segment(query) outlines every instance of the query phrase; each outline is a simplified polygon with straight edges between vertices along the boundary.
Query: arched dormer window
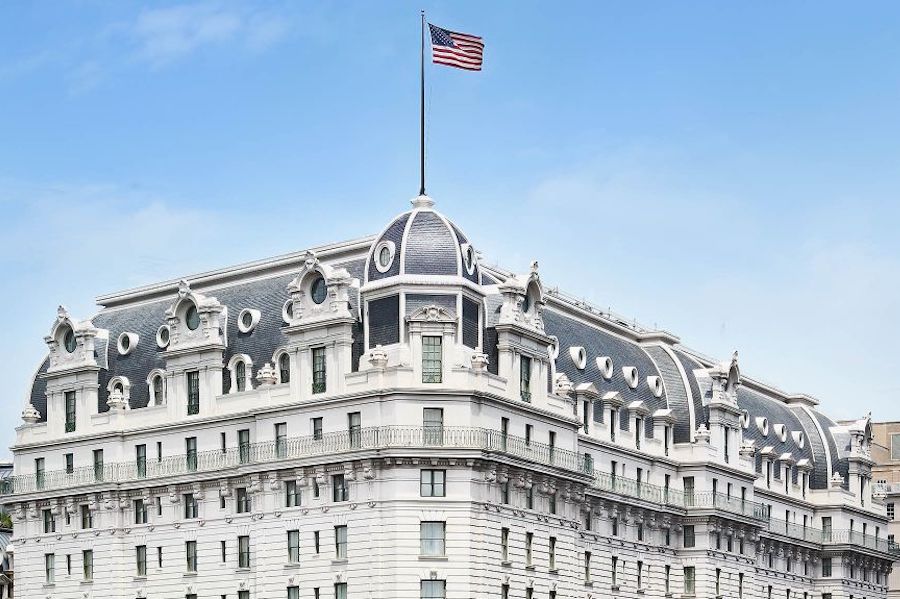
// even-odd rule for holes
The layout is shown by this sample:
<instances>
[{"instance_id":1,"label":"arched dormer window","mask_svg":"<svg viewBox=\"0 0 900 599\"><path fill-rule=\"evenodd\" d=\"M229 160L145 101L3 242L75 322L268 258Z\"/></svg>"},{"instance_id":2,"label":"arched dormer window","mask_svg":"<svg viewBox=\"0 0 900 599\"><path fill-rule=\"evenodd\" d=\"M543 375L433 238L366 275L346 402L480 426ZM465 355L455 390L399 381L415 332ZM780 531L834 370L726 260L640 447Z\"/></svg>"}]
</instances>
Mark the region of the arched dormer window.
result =
<instances>
[{"instance_id":1,"label":"arched dormer window","mask_svg":"<svg viewBox=\"0 0 900 599\"><path fill-rule=\"evenodd\" d=\"M278 359L279 377L279 383L290 383L290 356L287 352L283 352Z\"/></svg>"},{"instance_id":2,"label":"arched dormer window","mask_svg":"<svg viewBox=\"0 0 900 599\"><path fill-rule=\"evenodd\" d=\"M127 409L130 407L130 383L128 378L123 376L116 376L111 379L107 386L107 390L108 396L107 403L111 408L116 407L123 407Z\"/></svg>"},{"instance_id":3,"label":"arched dormer window","mask_svg":"<svg viewBox=\"0 0 900 599\"><path fill-rule=\"evenodd\" d=\"M229 363L228 368L230 373L231 393L238 393L252 389L252 369L253 363L249 356L245 354L239 354L232 357Z\"/></svg>"},{"instance_id":4,"label":"arched dormer window","mask_svg":"<svg viewBox=\"0 0 900 599\"><path fill-rule=\"evenodd\" d=\"M149 375L147 380L149 392L149 405L154 406L158 406L165 405L166 401L165 392L166 388L165 379L165 372L160 369L154 369Z\"/></svg>"}]
</instances>

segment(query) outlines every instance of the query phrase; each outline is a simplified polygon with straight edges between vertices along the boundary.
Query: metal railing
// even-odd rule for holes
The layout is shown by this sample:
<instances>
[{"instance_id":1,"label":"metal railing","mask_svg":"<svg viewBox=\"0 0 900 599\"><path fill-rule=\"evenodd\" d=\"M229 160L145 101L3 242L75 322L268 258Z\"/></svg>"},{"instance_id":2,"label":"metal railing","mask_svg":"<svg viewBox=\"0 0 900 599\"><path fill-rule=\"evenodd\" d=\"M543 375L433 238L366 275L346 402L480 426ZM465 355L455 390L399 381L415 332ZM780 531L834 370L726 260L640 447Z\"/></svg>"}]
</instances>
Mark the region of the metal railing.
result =
<instances>
[{"instance_id":1,"label":"metal railing","mask_svg":"<svg viewBox=\"0 0 900 599\"><path fill-rule=\"evenodd\" d=\"M682 491L673 489L619 476L615 476L608 472L595 471L593 487L599 490L632 497L653 503L678 507L685 507L685 496Z\"/></svg>"},{"instance_id":2,"label":"metal railing","mask_svg":"<svg viewBox=\"0 0 900 599\"><path fill-rule=\"evenodd\" d=\"M823 542L823 530L788 522L783 520L771 519L768 524L767 530L770 532L787 536L792 538L820 544Z\"/></svg>"},{"instance_id":3,"label":"metal railing","mask_svg":"<svg viewBox=\"0 0 900 599\"><path fill-rule=\"evenodd\" d=\"M587 474L584 455L489 429L469 427L416 427L387 426L364 428L313 436L291 438L243 444L234 448L163 457L159 460L131 461L76 468L70 471L61 470L29 475L15 475L0 482L0 496L46 490L59 490L101 483L122 483L215 471L245 465L271 463L292 459L332 455L351 451L399 448L443 448L494 451L546 465Z\"/></svg>"},{"instance_id":4,"label":"metal railing","mask_svg":"<svg viewBox=\"0 0 900 599\"><path fill-rule=\"evenodd\" d=\"M848 544L861 546L879 551L900 554L900 547L894 542L884 537L877 537L852 530L827 530L822 532L822 542L828 544Z\"/></svg>"},{"instance_id":5,"label":"metal railing","mask_svg":"<svg viewBox=\"0 0 900 599\"><path fill-rule=\"evenodd\" d=\"M686 507L693 508L714 508L762 521L767 520L769 516L766 506L757 502L716 492L695 492L686 496Z\"/></svg>"}]
</instances>

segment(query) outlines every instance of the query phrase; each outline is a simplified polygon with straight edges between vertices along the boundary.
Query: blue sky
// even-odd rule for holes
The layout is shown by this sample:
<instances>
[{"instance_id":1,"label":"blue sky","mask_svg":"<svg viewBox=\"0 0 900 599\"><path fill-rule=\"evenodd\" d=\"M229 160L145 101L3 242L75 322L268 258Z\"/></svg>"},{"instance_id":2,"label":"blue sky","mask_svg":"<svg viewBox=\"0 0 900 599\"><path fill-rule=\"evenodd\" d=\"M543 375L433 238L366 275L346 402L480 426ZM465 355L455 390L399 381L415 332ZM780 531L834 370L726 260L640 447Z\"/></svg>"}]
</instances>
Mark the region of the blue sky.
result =
<instances>
[{"instance_id":1,"label":"blue sky","mask_svg":"<svg viewBox=\"0 0 900 599\"><path fill-rule=\"evenodd\" d=\"M642 322L672 330L693 348L725 359L737 347L745 373L792 391L811 393L831 416L898 419L895 339L900 335L900 243L895 232L900 215L900 7L894 3L585 2L561 6L545 2L140 3L77 1L62 3L3 2L0 9L0 265L6 281L0 304L6 319L0 352L7 374L0 396L10 421L0 432L0 446L11 445L28 381L44 353L43 341L60 303L87 318L97 294L378 231L417 192L419 8L440 26L481 35L486 41L485 71L475 74L437 66L427 67L429 192L480 248L486 260L519 271L538 258L545 281Z\"/></svg>"}]
</instances>

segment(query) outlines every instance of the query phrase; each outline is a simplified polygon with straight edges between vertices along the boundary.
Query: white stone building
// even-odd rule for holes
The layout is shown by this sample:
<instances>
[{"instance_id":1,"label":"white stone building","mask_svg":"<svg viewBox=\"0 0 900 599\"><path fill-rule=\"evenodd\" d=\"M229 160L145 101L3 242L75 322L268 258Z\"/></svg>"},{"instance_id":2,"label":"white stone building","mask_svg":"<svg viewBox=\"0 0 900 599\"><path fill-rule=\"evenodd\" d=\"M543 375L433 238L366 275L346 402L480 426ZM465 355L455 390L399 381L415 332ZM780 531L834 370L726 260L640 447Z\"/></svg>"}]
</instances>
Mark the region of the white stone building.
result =
<instances>
[{"instance_id":1,"label":"white stone building","mask_svg":"<svg viewBox=\"0 0 900 599\"><path fill-rule=\"evenodd\" d=\"M486 267L462 232L421 197L378 235L100 297L98 314L80 321L61 307L45 339L50 353L35 376L13 450L16 474L3 485L3 500L14 518L17 596L29 598L317 598L322 599L678 597L771 599L883 598L895 551L887 539L885 506L872 499L869 421L840 426L817 411L814 398L787 394L741 374L736 356L719 363L685 348L669 332L640 328L545 287L536 264L524 274Z\"/></svg>"}]
</instances>

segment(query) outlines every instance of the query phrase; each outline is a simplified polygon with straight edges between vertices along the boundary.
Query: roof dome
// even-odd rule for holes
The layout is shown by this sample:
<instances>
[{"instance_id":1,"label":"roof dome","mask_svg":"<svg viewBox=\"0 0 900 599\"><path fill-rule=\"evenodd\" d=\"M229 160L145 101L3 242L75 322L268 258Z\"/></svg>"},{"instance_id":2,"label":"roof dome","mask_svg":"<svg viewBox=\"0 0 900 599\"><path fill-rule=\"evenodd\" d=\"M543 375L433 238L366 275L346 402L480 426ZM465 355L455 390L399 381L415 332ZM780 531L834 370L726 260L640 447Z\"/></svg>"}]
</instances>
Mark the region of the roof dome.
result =
<instances>
[{"instance_id":1,"label":"roof dome","mask_svg":"<svg viewBox=\"0 0 900 599\"><path fill-rule=\"evenodd\" d=\"M398 216L387 226L370 247L366 268L366 282L376 281L396 276L409 275L458 276L480 284L480 275L476 253L463 233L448 219L433 209L434 202L427 196L420 196L412 200L413 209Z\"/></svg>"}]
</instances>

